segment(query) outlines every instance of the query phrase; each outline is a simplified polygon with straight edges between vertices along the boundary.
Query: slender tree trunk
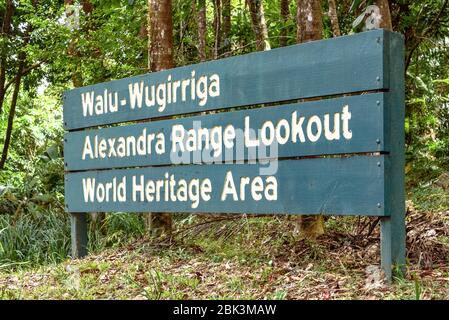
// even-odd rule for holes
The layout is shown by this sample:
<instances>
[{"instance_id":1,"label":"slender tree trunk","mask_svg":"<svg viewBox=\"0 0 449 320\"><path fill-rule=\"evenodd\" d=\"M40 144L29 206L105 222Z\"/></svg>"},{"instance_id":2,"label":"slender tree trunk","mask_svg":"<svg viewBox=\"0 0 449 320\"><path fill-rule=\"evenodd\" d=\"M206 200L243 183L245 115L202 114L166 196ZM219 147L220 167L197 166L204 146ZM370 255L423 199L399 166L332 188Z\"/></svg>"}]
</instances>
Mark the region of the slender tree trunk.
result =
<instances>
[{"instance_id":1,"label":"slender tree trunk","mask_svg":"<svg viewBox=\"0 0 449 320\"><path fill-rule=\"evenodd\" d=\"M172 10L172 4L171 0L149 0L149 27L150 35L149 33L150 41L149 53L150 61L150 71L155 72L171 68L174 66L173 55L173 33Z\"/></svg>"},{"instance_id":2,"label":"slender tree trunk","mask_svg":"<svg viewBox=\"0 0 449 320\"><path fill-rule=\"evenodd\" d=\"M420 36L415 35L413 31L411 32L411 36L407 37L406 33L405 43L413 43L408 45L410 48L406 56L405 65L405 73L406 73L411 62L414 53L418 48L424 39L428 38L428 34L436 31L435 27L439 25L439 23L443 17L449 2L448 0L445 0L440 9L433 20L423 31Z\"/></svg>"},{"instance_id":3,"label":"slender tree trunk","mask_svg":"<svg viewBox=\"0 0 449 320\"><path fill-rule=\"evenodd\" d=\"M322 19L322 15L321 0L297 0L297 42L302 43L322 39L323 28ZM298 223L298 230L301 237L313 239L324 233L324 220L322 215L305 215L303 216L299 216Z\"/></svg>"},{"instance_id":4,"label":"slender tree trunk","mask_svg":"<svg viewBox=\"0 0 449 320\"><path fill-rule=\"evenodd\" d=\"M311 41L318 40L322 39L322 34L323 28L322 21L322 17L321 0L297 0L297 43L303 43Z\"/></svg>"},{"instance_id":5,"label":"slender tree trunk","mask_svg":"<svg viewBox=\"0 0 449 320\"><path fill-rule=\"evenodd\" d=\"M389 5L389 1L387 0L376 0L375 3L379 8L381 17L380 28L386 29L392 31L392 23L390 10Z\"/></svg>"},{"instance_id":6,"label":"slender tree trunk","mask_svg":"<svg viewBox=\"0 0 449 320\"><path fill-rule=\"evenodd\" d=\"M173 33L172 10L172 4L171 0L148 0L148 15L149 39L150 43L149 47L150 71L155 72L167 69L173 68L174 64L173 53ZM170 236L172 228L172 218L170 213L149 213L146 220L147 226L152 236L158 237L164 234Z\"/></svg>"},{"instance_id":7,"label":"slender tree trunk","mask_svg":"<svg viewBox=\"0 0 449 320\"><path fill-rule=\"evenodd\" d=\"M252 27L255 34L256 40L256 50L261 51L270 50L271 48L269 41L268 32L265 17L263 5L262 0L245 0L249 8L252 23Z\"/></svg>"},{"instance_id":8,"label":"slender tree trunk","mask_svg":"<svg viewBox=\"0 0 449 320\"><path fill-rule=\"evenodd\" d=\"M29 43L31 30L31 26L29 23L23 37L24 41L22 48L18 55L18 62L17 75L14 82L14 88L9 112L7 125L2 153L0 160L0 170L3 170L7 159L10 144L16 108L22 78L26 62L26 47Z\"/></svg>"},{"instance_id":9,"label":"slender tree trunk","mask_svg":"<svg viewBox=\"0 0 449 320\"><path fill-rule=\"evenodd\" d=\"M338 37L342 35L341 34L338 17L336 4L335 1L336 0L328 0L329 10L329 15L332 27L333 35L334 37Z\"/></svg>"},{"instance_id":10,"label":"slender tree trunk","mask_svg":"<svg viewBox=\"0 0 449 320\"><path fill-rule=\"evenodd\" d=\"M7 48L8 38L10 34L11 30L11 25L12 19L14 12L14 5L12 0L7 0L6 2L5 13L3 19L3 23L0 31L0 36L3 41L0 48L0 115L2 112L2 110L6 93L6 89L5 85L6 79L6 73L7 65L6 67Z\"/></svg>"},{"instance_id":11,"label":"slender tree trunk","mask_svg":"<svg viewBox=\"0 0 449 320\"><path fill-rule=\"evenodd\" d=\"M280 3L280 13L282 24L282 28L280 32L280 36L279 41L281 47L287 45L287 24L289 17L290 13L289 10L290 0L281 0Z\"/></svg>"},{"instance_id":12,"label":"slender tree trunk","mask_svg":"<svg viewBox=\"0 0 449 320\"><path fill-rule=\"evenodd\" d=\"M214 52L213 59L218 59L219 53L219 48L221 41L221 0L213 0L214 6L214 19L213 23L214 31L214 36L215 40L214 45Z\"/></svg>"},{"instance_id":13,"label":"slender tree trunk","mask_svg":"<svg viewBox=\"0 0 449 320\"><path fill-rule=\"evenodd\" d=\"M227 57L230 56L231 52L231 0L222 0L222 38L221 53L223 57Z\"/></svg>"},{"instance_id":14,"label":"slender tree trunk","mask_svg":"<svg viewBox=\"0 0 449 320\"><path fill-rule=\"evenodd\" d=\"M76 45L74 41L70 41L67 51L69 57L73 59L75 63L74 64L73 69L71 73L72 83L74 87L82 87L84 82L83 77L81 71L81 63L80 61L81 55L78 49L77 51ZM74 0L64 0L64 4L66 9L66 13L67 17L71 16L75 13L71 11L69 7L74 5ZM75 24L70 27L75 28Z\"/></svg>"},{"instance_id":15,"label":"slender tree trunk","mask_svg":"<svg viewBox=\"0 0 449 320\"><path fill-rule=\"evenodd\" d=\"M206 35L207 27L206 22L207 24L206 15L206 0L198 0L198 52L200 61L202 62L206 61L207 57L206 50Z\"/></svg>"},{"instance_id":16,"label":"slender tree trunk","mask_svg":"<svg viewBox=\"0 0 449 320\"><path fill-rule=\"evenodd\" d=\"M24 66L25 61L19 61L18 75L16 78L14 85L14 89L12 97L11 104L8 117L8 120L3 149L0 161L0 170L3 170L5 165L11 140L11 137L14 119L18 96L19 91L22 77L22 73Z\"/></svg>"}]
</instances>

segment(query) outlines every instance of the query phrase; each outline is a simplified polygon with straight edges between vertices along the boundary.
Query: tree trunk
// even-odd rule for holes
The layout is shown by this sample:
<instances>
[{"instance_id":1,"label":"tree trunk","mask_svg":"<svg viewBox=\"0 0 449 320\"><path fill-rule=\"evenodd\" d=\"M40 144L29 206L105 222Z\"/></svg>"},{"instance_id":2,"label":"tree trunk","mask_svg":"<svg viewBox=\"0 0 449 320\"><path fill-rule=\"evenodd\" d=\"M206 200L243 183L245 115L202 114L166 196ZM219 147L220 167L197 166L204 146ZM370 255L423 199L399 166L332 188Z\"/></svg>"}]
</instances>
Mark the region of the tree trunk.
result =
<instances>
[{"instance_id":1,"label":"tree trunk","mask_svg":"<svg viewBox=\"0 0 449 320\"><path fill-rule=\"evenodd\" d=\"M84 84L81 68L81 54L73 41L70 41L68 48L68 55L75 60L75 66L73 70L71 75L72 79L72 83L74 87L82 87ZM91 4L89 0L82 0L81 5L83 12L87 15L91 14L94 8L92 4ZM69 10L68 6L71 6L75 4L75 0L64 0L64 4L66 8L67 17L71 16L74 13ZM90 30L86 30L87 33ZM76 26L71 26L74 27Z\"/></svg>"},{"instance_id":2,"label":"tree trunk","mask_svg":"<svg viewBox=\"0 0 449 320\"><path fill-rule=\"evenodd\" d=\"M252 23L252 27L255 34L256 40L256 50L261 51L270 50L271 48L269 41L268 32L265 17L263 5L262 0L245 0L249 8Z\"/></svg>"},{"instance_id":3,"label":"tree trunk","mask_svg":"<svg viewBox=\"0 0 449 320\"><path fill-rule=\"evenodd\" d=\"M214 6L214 19L213 23L214 31L214 39L215 37L214 46L214 54L213 59L218 59L219 53L219 48L221 41L221 0L213 0Z\"/></svg>"},{"instance_id":4,"label":"tree trunk","mask_svg":"<svg viewBox=\"0 0 449 320\"><path fill-rule=\"evenodd\" d=\"M206 0L199 0L198 3L198 52L200 61L202 62L206 61L207 57L206 50L206 33L207 29L206 22L207 24L206 15Z\"/></svg>"},{"instance_id":5,"label":"tree trunk","mask_svg":"<svg viewBox=\"0 0 449 320\"><path fill-rule=\"evenodd\" d=\"M172 10L172 4L171 0L148 0L148 17L149 39L150 43L149 48L149 64L151 73L167 69L173 68L174 64L173 55L173 33ZM152 236L157 237L164 235L170 235L172 228L172 216L168 213L150 213L146 215L146 222L147 228Z\"/></svg>"},{"instance_id":6,"label":"tree trunk","mask_svg":"<svg viewBox=\"0 0 449 320\"><path fill-rule=\"evenodd\" d=\"M150 44L149 48L150 66L150 71L155 72L167 69L173 68L174 64L173 57L173 33L172 10L172 5L171 0L149 0L149 32Z\"/></svg>"},{"instance_id":7,"label":"tree trunk","mask_svg":"<svg viewBox=\"0 0 449 320\"><path fill-rule=\"evenodd\" d=\"M297 42L302 43L322 39L323 26L322 21L322 15L321 0L297 0ZM324 234L324 220L322 215L306 215L302 216L299 216L297 225L300 236L304 238L313 239L323 234Z\"/></svg>"},{"instance_id":8,"label":"tree trunk","mask_svg":"<svg viewBox=\"0 0 449 320\"><path fill-rule=\"evenodd\" d=\"M337 9L336 5L335 0L328 0L329 10L329 15L332 27L333 35L334 37L338 37L341 36L341 32L340 30L338 18Z\"/></svg>"},{"instance_id":9,"label":"tree trunk","mask_svg":"<svg viewBox=\"0 0 449 320\"><path fill-rule=\"evenodd\" d=\"M80 54L80 53L77 49L75 44L74 41L70 41L67 51L69 57L73 59L75 61L74 68L71 73L72 83L75 88L78 87L82 87L83 85L83 79L81 71ZM74 0L64 0L64 3L66 12L66 16L69 17L74 14L69 8L69 6L73 6L74 4ZM73 28L76 26L72 26Z\"/></svg>"},{"instance_id":10,"label":"tree trunk","mask_svg":"<svg viewBox=\"0 0 449 320\"><path fill-rule=\"evenodd\" d=\"M289 17L290 14L289 9L290 0L281 0L280 3L280 13L282 24L282 29L281 27L279 42L281 47L286 46L287 44L287 24Z\"/></svg>"},{"instance_id":11,"label":"tree trunk","mask_svg":"<svg viewBox=\"0 0 449 320\"><path fill-rule=\"evenodd\" d=\"M12 0L8 0L6 3L5 14L4 14L2 27L0 31L0 36L3 40L0 49L0 115L2 112L2 110L6 93L6 89L5 85L6 79L6 73L7 65L6 67L7 48L7 44L8 40L6 40L9 36L11 32L11 25L12 19L14 12L14 5Z\"/></svg>"},{"instance_id":12,"label":"tree trunk","mask_svg":"<svg viewBox=\"0 0 449 320\"><path fill-rule=\"evenodd\" d=\"M322 17L321 0L298 0L297 11L297 43L303 43L311 41L318 40L322 39L322 34L323 28L322 21Z\"/></svg>"},{"instance_id":13,"label":"tree trunk","mask_svg":"<svg viewBox=\"0 0 449 320\"><path fill-rule=\"evenodd\" d=\"M392 31L392 26L391 15L389 5L389 1L387 0L376 0L375 3L379 8L381 17L380 28L386 29Z\"/></svg>"},{"instance_id":14,"label":"tree trunk","mask_svg":"<svg viewBox=\"0 0 449 320\"><path fill-rule=\"evenodd\" d=\"M222 42L220 50L223 57L229 57L231 53L231 0L222 0Z\"/></svg>"},{"instance_id":15,"label":"tree trunk","mask_svg":"<svg viewBox=\"0 0 449 320\"><path fill-rule=\"evenodd\" d=\"M22 50L18 54L18 62L17 75L14 82L14 89L12 97L11 102L8 118L7 127L5 135L5 139L3 147L2 154L0 160L0 170L3 170L7 159L9 148L11 142L11 138L14 120L16 107L22 78L26 62L26 47L29 43L31 30L31 26L29 23L23 37L24 39Z\"/></svg>"},{"instance_id":16,"label":"tree trunk","mask_svg":"<svg viewBox=\"0 0 449 320\"><path fill-rule=\"evenodd\" d=\"M0 170L3 170L5 165L11 140L11 137L14 119L17 102L22 76L22 72L24 67L24 60L19 62L18 74L15 81L14 85L14 89L9 112L4 144L2 153L0 161Z\"/></svg>"}]
</instances>

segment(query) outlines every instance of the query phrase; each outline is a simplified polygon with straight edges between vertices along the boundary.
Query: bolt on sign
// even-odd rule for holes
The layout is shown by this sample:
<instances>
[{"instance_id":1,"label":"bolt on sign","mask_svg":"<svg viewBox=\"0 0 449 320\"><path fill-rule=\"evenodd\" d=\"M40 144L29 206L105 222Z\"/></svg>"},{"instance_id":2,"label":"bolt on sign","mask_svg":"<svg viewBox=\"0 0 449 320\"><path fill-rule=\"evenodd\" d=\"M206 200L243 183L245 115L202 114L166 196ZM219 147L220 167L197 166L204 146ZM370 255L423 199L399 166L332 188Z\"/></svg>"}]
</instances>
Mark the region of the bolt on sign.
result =
<instances>
[{"instance_id":1,"label":"bolt on sign","mask_svg":"<svg viewBox=\"0 0 449 320\"><path fill-rule=\"evenodd\" d=\"M64 93L65 163L65 191L66 209L72 216L72 247L74 256L85 255L87 242L85 212L185 212L378 216L381 220L381 264L390 279L393 266L403 266L405 261L404 154L404 55L403 37L399 34L383 30L374 30L353 35L308 43L146 74L70 90Z\"/></svg>"}]
</instances>

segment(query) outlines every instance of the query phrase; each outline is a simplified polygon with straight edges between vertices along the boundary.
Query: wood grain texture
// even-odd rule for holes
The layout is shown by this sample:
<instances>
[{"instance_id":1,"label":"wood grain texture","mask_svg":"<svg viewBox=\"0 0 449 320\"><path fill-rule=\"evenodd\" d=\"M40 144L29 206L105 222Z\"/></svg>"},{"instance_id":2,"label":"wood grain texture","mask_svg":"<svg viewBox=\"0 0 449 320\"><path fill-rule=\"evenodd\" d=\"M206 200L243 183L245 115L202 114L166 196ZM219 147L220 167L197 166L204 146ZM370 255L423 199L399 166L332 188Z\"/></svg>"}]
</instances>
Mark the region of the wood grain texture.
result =
<instances>
[{"instance_id":1,"label":"wood grain texture","mask_svg":"<svg viewBox=\"0 0 449 320\"><path fill-rule=\"evenodd\" d=\"M115 123L226 108L241 106L339 94L383 89L387 89L389 85L385 75L384 46L380 45L385 35L383 30L375 30L358 34L302 44L239 56L132 77L75 89L65 92L64 97L64 129L70 130ZM159 112L156 106L131 109L128 85L140 81L147 85L163 83L171 76L172 81L191 78L191 71L195 71L196 76L218 74L220 78L220 97L210 97L204 106L199 106L197 102L187 99L183 102L180 98L176 103L168 104L163 112ZM81 93L93 92L97 95L103 94L106 88L109 92L117 92L120 100L125 99L126 103L116 112L84 117L82 111Z\"/></svg>"}]
</instances>

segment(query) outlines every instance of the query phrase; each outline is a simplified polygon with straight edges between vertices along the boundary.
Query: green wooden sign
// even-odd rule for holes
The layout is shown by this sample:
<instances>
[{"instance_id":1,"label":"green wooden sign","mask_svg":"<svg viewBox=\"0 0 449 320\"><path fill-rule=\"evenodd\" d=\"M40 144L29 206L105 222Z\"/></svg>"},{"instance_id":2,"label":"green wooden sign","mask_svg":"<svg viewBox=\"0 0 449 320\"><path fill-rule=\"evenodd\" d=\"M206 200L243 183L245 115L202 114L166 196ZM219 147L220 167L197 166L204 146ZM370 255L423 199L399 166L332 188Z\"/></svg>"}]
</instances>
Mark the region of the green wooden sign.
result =
<instances>
[{"instance_id":1,"label":"green wooden sign","mask_svg":"<svg viewBox=\"0 0 449 320\"><path fill-rule=\"evenodd\" d=\"M381 31L375 31L324 41L319 41L219 60L93 85L68 91L64 97L64 126L69 130L133 120L139 120L211 110L321 96L386 89L389 87L389 76L383 66L388 62L383 50L386 39Z\"/></svg>"},{"instance_id":2,"label":"green wooden sign","mask_svg":"<svg viewBox=\"0 0 449 320\"><path fill-rule=\"evenodd\" d=\"M182 212L291 214L357 215L362 212L368 216L386 216L384 186L385 181L384 156L374 157L353 156L348 158L339 157L297 160L282 160L274 164L270 161L266 164L239 164L166 166L113 170L102 170L94 172L77 172L66 174L66 197L80 199L67 205L70 212L108 212L115 211L138 212L152 211L159 212Z\"/></svg>"},{"instance_id":3,"label":"green wooden sign","mask_svg":"<svg viewBox=\"0 0 449 320\"><path fill-rule=\"evenodd\" d=\"M69 132L65 135L65 150L71 150L65 156L66 170L71 171L111 168L122 168L140 166L203 163L219 163L256 158L261 160L273 157L273 151L280 158L304 156L313 156L389 151L390 140L386 139L383 126L385 93L367 94L262 108L188 117L189 118L163 120L115 127Z\"/></svg>"},{"instance_id":4,"label":"green wooden sign","mask_svg":"<svg viewBox=\"0 0 449 320\"><path fill-rule=\"evenodd\" d=\"M381 237L382 265L387 275L391 278L392 267L405 265L404 153L404 93L403 36L381 29L358 34L255 53L128 78L71 90L64 94L66 208L72 215L73 255L78 256L85 254L86 241L85 212L179 212L360 215L381 217Z\"/></svg>"}]
</instances>

